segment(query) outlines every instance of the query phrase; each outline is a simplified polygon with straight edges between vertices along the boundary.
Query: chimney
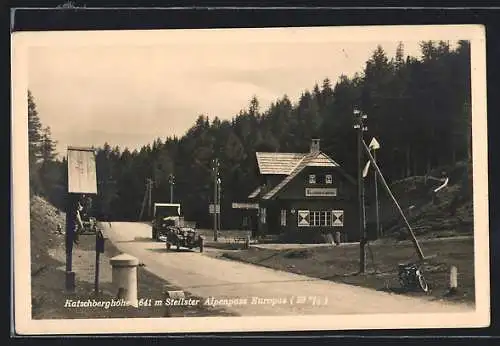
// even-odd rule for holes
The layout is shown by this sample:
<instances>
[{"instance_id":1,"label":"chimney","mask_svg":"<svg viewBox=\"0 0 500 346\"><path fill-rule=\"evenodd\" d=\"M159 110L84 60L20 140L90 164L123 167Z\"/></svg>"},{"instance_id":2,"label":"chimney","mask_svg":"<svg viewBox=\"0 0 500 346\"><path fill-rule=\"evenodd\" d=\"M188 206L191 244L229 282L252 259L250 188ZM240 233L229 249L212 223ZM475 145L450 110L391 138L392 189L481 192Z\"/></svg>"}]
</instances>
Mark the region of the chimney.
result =
<instances>
[{"instance_id":1,"label":"chimney","mask_svg":"<svg viewBox=\"0 0 500 346\"><path fill-rule=\"evenodd\" d=\"M320 139L314 138L313 138L311 143L310 152L312 153L316 153L320 151Z\"/></svg>"}]
</instances>

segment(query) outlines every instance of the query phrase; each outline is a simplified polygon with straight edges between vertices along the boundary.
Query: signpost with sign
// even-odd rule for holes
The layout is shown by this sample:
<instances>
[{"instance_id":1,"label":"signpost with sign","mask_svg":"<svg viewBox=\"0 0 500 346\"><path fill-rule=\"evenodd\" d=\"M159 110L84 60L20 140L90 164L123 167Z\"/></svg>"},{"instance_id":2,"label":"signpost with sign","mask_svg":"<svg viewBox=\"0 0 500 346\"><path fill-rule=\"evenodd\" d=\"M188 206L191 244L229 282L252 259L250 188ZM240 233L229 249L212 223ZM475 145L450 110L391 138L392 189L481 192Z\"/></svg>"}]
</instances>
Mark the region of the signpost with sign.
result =
<instances>
[{"instance_id":1,"label":"signpost with sign","mask_svg":"<svg viewBox=\"0 0 500 346\"><path fill-rule=\"evenodd\" d=\"M66 289L72 292L75 288L75 274L72 269L72 258L73 242L75 238L75 230L76 214L79 200L85 195L97 194L97 181L96 166L95 149L86 147L67 147L68 182L67 191L66 214L66 230L65 234L66 246ZM98 255L95 259L98 260ZM98 263L95 267L98 268Z\"/></svg>"},{"instance_id":2,"label":"signpost with sign","mask_svg":"<svg viewBox=\"0 0 500 346\"><path fill-rule=\"evenodd\" d=\"M221 182L219 174L219 160L217 157L212 160L212 170L214 182L214 189L213 204L209 205L209 210L210 214L213 214L214 218L213 220L214 224L213 226L214 230L214 241L217 242L218 238L219 219L218 217L220 212L220 192Z\"/></svg>"},{"instance_id":3,"label":"signpost with sign","mask_svg":"<svg viewBox=\"0 0 500 346\"><path fill-rule=\"evenodd\" d=\"M220 204L214 205L215 204L210 204L209 207L209 213L212 214L220 214Z\"/></svg>"},{"instance_id":4,"label":"signpost with sign","mask_svg":"<svg viewBox=\"0 0 500 346\"><path fill-rule=\"evenodd\" d=\"M256 203L243 203L233 202L232 204L232 208L235 209L259 209L259 205Z\"/></svg>"},{"instance_id":5,"label":"signpost with sign","mask_svg":"<svg viewBox=\"0 0 500 346\"><path fill-rule=\"evenodd\" d=\"M91 148L72 147L68 147L68 193L83 194L97 194L96 160L95 159L95 150Z\"/></svg>"},{"instance_id":6,"label":"signpost with sign","mask_svg":"<svg viewBox=\"0 0 500 346\"><path fill-rule=\"evenodd\" d=\"M103 234L101 230L96 231L96 236L95 247L96 257L95 262L96 260L95 275L95 285L94 290L96 295L100 294L99 293L99 280L100 258L100 254L105 252L104 251L104 247L105 239Z\"/></svg>"}]
</instances>

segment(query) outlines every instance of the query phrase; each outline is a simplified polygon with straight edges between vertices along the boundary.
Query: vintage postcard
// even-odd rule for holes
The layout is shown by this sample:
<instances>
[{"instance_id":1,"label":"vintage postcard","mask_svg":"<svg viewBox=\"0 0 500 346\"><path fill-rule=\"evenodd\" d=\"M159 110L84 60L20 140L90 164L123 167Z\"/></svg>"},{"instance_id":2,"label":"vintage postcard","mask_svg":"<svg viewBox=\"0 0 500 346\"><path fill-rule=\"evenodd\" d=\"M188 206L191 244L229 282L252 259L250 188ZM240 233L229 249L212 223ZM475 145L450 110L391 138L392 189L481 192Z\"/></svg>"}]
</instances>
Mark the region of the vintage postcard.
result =
<instances>
[{"instance_id":1,"label":"vintage postcard","mask_svg":"<svg viewBox=\"0 0 500 346\"><path fill-rule=\"evenodd\" d=\"M22 32L12 34L12 127L14 327L18 334L175 333L481 327L490 324L485 28L475 25L423 26L392 26L76 32Z\"/></svg>"}]
</instances>

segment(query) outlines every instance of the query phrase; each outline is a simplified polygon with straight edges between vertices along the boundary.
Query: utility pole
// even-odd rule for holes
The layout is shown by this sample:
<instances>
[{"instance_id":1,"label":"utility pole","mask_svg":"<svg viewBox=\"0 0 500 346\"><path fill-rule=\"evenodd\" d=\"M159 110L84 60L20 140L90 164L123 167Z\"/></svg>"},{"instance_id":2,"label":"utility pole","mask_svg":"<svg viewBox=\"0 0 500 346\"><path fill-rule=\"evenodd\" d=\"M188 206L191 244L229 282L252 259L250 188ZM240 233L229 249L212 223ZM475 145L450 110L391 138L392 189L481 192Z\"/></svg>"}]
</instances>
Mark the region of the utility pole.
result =
<instances>
[{"instance_id":1,"label":"utility pole","mask_svg":"<svg viewBox=\"0 0 500 346\"><path fill-rule=\"evenodd\" d=\"M393 201L404 221L407 227L412 239L411 239L413 243L416 250L418 256L421 261L426 259L414 233L412 228L407 219L401 207L397 201L395 197L391 191L384 177L381 172L381 171L370 152L370 150L366 144L362 140L362 144L365 150L365 151L374 167L378 173L378 175L382 184ZM445 179L445 183L448 184L448 179Z\"/></svg>"},{"instance_id":2,"label":"utility pole","mask_svg":"<svg viewBox=\"0 0 500 346\"><path fill-rule=\"evenodd\" d=\"M148 184L146 180L145 191L145 192L143 200L141 205L141 209L139 217L139 220L143 220L142 219L144 212L146 204L148 193Z\"/></svg>"},{"instance_id":3,"label":"utility pole","mask_svg":"<svg viewBox=\"0 0 500 346\"><path fill-rule=\"evenodd\" d=\"M381 235L380 225L379 212L379 201L378 194L377 177L377 173L375 169L374 172L374 186L375 192L376 212L376 224L377 236L380 237ZM373 151L373 156L376 163L376 149L372 149Z\"/></svg>"},{"instance_id":4,"label":"utility pole","mask_svg":"<svg viewBox=\"0 0 500 346\"><path fill-rule=\"evenodd\" d=\"M170 192L170 203L173 203L173 190L175 183L175 176L172 174L169 175Z\"/></svg>"},{"instance_id":5,"label":"utility pole","mask_svg":"<svg viewBox=\"0 0 500 346\"><path fill-rule=\"evenodd\" d=\"M214 205L214 220L213 218L214 226L213 224L214 230L214 241L218 240L217 219L217 215L218 193L218 178L219 172L218 174L219 163L218 158L214 158L216 159L213 159L213 166L214 188L214 193L213 197Z\"/></svg>"},{"instance_id":6,"label":"utility pole","mask_svg":"<svg viewBox=\"0 0 500 346\"><path fill-rule=\"evenodd\" d=\"M353 112L354 116L354 129L357 129L358 145L357 155L358 157L358 190L359 212L360 245L360 266L359 273L365 273L366 269L366 247L367 239L366 228L364 194L363 167L363 132L367 131L367 128L364 124L364 120L368 117L359 110L355 108Z\"/></svg>"},{"instance_id":7,"label":"utility pole","mask_svg":"<svg viewBox=\"0 0 500 346\"><path fill-rule=\"evenodd\" d=\"M217 195L217 205L219 205L219 211L217 214L218 219L218 223L217 227L219 231L221 228L221 180L219 177L217 180L218 187L217 190L218 197Z\"/></svg>"},{"instance_id":8,"label":"utility pole","mask_svg":"<svg viewBox=\"0 0 500 346\"><path fill-rule=\"evenodd\" d=\"M151 179L147 178L146 180L146 184L144 198L141 207L140 215L139 216L139 220L142 220L143 215L146 208L147 206L148 213L148 217L151 217L151 195L152 183L153 183Z\"/></svg>"},{"instance_id":9,"label":"utility pole","mask_svg":"<svg viewBox=\"0 0 500 346\"><path fill-rule=\"evenodd\" d=\"M148 213L149 219L151 219L152 205L152 193L153 181L150 179L148 179Z\"/></svg>"},{"instance_id":10,"label":"utility pole","mask_svg":"<svg viewBox=\"0 0 500 346\"><path fill-rule=\"evenodd\" d=\"M73 243L75 234L75 219L76 199L75 195L71 193L66 193L66 201L65 210L66 214L65 237L66 261L66 271L65 284L66 290L70 291L74 291L75 287L75 274L72 269L72 257Z\"/></svg>"},{"instance_id":11,"label":"utility pole","mask_svg":"<svg viewBox=\"0 0 500 346\"><path fill-rule=\"evenodd\" d=\"M378 189L377 172L374 168L374 185L375 193L376 215L376 224L377 236L381 236L380 220L379 213L379 204ZM373 153L374 162L376 163L376 152L380 147L380 145L378 141L374 138L373 137L369 145L369 147Z\"/></svg>"}]
</instances>

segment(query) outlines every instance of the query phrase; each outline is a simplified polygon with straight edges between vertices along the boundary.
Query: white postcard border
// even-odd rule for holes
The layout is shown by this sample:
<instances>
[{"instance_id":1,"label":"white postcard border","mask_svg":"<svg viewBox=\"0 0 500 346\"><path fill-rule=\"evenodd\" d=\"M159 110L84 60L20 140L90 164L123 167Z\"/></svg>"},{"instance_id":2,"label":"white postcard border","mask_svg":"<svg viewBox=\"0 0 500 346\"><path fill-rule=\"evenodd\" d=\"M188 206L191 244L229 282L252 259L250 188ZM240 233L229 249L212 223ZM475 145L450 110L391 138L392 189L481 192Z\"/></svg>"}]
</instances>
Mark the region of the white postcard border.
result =
<instances>
[{"instance_id":1,"label":"white postcard border","mask_svg":"<svg viewBox=\"0 0 500 346\"><path fill-rule=\"evenodd\" d=\"M230 41L232 29L202 30L185 30L183 36L175 36L183 30L58 32L21 32L12 34L12 187L12 205L14 302L15 332L19 334L74 334L212 332L283 331L374 329L487 327L490 322L489 235L486 94L486 62L485 29L479 25L429 25L425 26L380 26L313 28L238 29L242 34L238 39L245 38L249 40L272 40L272 35L258 36L254 34L265 30L277 32L284 30L294 30L293 40L330 40L335 42L386 41L438 39L458 40L465 39L471 41L473 135L474 213L476 310L470 313L442 314L410 314L299 316L219 317L152 318L139 319L31 320L30 229L27 117L26 95L28 83L28 55L30 46L86 45L137 44L143 45L164 43L177 40L207 41L214 30L222 33L213 40Z\"/></svg>"}]
</instances>

